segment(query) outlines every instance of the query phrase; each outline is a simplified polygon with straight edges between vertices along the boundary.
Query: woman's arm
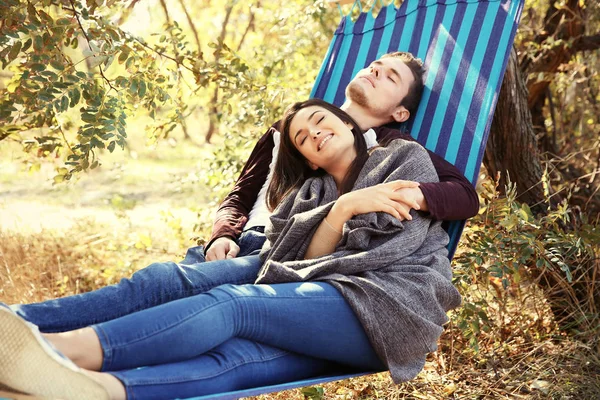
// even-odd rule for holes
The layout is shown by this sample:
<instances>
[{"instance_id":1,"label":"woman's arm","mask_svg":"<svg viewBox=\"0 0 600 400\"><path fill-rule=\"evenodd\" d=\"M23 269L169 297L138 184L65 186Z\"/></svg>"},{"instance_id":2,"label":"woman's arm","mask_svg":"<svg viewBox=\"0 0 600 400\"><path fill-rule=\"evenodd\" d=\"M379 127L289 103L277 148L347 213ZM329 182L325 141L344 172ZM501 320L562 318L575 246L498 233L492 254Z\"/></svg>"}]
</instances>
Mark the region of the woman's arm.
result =
<instances>
[{"instance_id":1,"label":"woman's arm","mask_svg":"<svg viewBox=\"0 0 600 400\"><path fill-rule=\"evenodd\" d=\"M374 212L385 212L401 220L407 219L411 221L410 208L420 209L416 202L409 207L398 201L398 191L405 189L419 187L417 182L398 180L391 182L377 185L344 194L338 199L316 230L311 240L304 257L306 259L312 259L333 253L342 236L343 227L346 222L356 215Z\"/></svg>"}]
</instances>

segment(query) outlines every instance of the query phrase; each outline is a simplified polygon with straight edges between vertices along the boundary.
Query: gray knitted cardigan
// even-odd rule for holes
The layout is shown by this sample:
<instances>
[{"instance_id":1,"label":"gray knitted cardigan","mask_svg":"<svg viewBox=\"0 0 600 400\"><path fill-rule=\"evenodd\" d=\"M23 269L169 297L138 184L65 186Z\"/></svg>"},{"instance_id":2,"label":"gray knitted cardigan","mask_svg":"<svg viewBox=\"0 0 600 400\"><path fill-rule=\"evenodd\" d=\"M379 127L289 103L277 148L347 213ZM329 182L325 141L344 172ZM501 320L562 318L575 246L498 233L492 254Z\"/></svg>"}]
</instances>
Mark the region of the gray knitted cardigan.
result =
<instances>
[{"instance_id":1,"label":"gray knitted cardigan","mask_svg":"<svg viewBox=\"0 0 600 400\"><path fill-rule=\"evenodd\" d=\"M275 283L309 281L326 281L339 290L360 320L376 352L389 368L393 380L397 383L414 378L424 366L426 354L437 349L437 341L447 320L446 312L460 304L460 296L451 282L451 271L446 248L448 237L441 225L412 210L412 221L400 222L389 214L381 212L358 215L344 225L342 237L333 254L307 260L303 258L314 232L339 197L333 177L327 176L308 179L301 188L285 198L271 216L271 223L266 230L267 241L260 254L264 262L255 283ZM398 139L392 142L388 147L375 150L364 165L354 186L355 190L399 179L427 182L436 182L438 177L427 153L419 144Z\"/></svg>"}]
</instances>

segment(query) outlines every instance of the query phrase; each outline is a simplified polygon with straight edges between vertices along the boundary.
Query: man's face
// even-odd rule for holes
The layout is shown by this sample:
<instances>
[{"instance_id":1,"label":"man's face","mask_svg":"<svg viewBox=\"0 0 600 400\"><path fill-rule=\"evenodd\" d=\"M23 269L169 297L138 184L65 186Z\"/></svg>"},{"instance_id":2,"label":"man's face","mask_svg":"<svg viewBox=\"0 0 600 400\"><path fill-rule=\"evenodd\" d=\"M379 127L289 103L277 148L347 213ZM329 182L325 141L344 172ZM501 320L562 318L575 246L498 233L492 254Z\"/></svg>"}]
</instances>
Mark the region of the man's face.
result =
<instances>
[{"instance_id":1,"label":"man's face","mask_svg":"<svg viewBox=\"0 0 600 400\"><path fill-rule=\"evenodd\" d=\"M346 95L348 99L363 107L371 112L373 116L392 119L391 116L408 93L414 80L412 73L408 66L398 58L394 57L389 57L376 60L366 68L361 70L348 85L346 89Z\"/></svg>"}]
</instances>

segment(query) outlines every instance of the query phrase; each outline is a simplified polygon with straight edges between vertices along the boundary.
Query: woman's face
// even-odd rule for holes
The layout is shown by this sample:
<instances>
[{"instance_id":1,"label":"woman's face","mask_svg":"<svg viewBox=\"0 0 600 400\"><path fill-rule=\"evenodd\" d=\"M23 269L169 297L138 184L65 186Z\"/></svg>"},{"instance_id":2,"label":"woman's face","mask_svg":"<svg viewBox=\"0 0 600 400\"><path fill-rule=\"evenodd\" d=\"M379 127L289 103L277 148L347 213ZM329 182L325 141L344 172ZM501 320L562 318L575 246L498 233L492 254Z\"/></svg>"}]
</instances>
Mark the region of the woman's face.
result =
<instances>
[{"instance_id":1,"label":"woman's face","mask_svg":"<svg viewBox=\"0 0 600 400\"><path fill-rule=\"evenodd\" d=\"M289 133L293 144L306 159L312 169L322 168L327 171L332 167L336 169L336 165L340 160L357 157L354 145L354 136L351 130L352 124L344 122L338 117L326 109L319 106L309 106L298 111L291 121Z\"/></svg>"}]
</instances>

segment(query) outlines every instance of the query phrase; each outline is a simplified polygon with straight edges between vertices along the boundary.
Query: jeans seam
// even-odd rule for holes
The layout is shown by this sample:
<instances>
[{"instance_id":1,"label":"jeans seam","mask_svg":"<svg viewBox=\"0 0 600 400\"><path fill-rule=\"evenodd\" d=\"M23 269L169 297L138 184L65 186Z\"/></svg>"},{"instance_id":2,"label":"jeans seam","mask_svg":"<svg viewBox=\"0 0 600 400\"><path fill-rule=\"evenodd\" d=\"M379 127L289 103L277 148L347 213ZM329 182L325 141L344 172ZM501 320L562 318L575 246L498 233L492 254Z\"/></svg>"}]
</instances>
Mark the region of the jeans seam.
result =
<instances>
[{"instance_id":1,"label":"jeans seam","mask_svg":"<svg viewBox=\"0 0 600 400\"><path fill-rule=\"evenodd\" d=\"M179 325L184 322L185 322L194 317L201 312L208 310L216 306L221 305L228 302L234 302L239 299L234 298L230 298L225 300L220 301L190 315L174 324L146 335L145 336L122 344L116 345L112 345L112 350L121 348L144 340L168 330ZM343 297L339 296L310 296L310 299L342 299L345 301ZM271 299L297 299L299 296L278 296L276 297L272 297ZM260 296L252 295L250 296L244 296L244 298L260 298L269 299L271 298Z\"/></svg>"},{"instance_id":2,"label":"jeans seam","mask_svg":"<svg viewBox=\"0 0 600 400\"><path fill-rule=\"evenodd\" d=\"M113 351L114 347L112 347L110 341L109 337L101 326L97 325L93 325L92 328L96 333L99 339L101 346L103 354L103 360L101 368L101 371L105 371L109 369L112 363L113 359ZM105 346L101 345L104 340Z\"/></svg>"},{"instance_id":3,"label":"jeans seam","mask_svg":"<svg viewBox=\"0 0 600 400\"><path fill-rule=\"evenodd\" d=\"M231 371L237 368L247 365L261 362L265 362L274 360L291 354L292 353L287 351L283 350L272 357L266 358L248 360L244 360L244 362L240 362L236 363L217 373L210 375L195 375L186 379L176 378L171 379L167 378L163 380L141 380L132 385L130 382L125 382L126 387L147 385L151 385L169 383L177 383L186 382L194 380L206 379L210 379ZM125 377L121 378L128 381Z\"/></svg>"}]
</instances>

